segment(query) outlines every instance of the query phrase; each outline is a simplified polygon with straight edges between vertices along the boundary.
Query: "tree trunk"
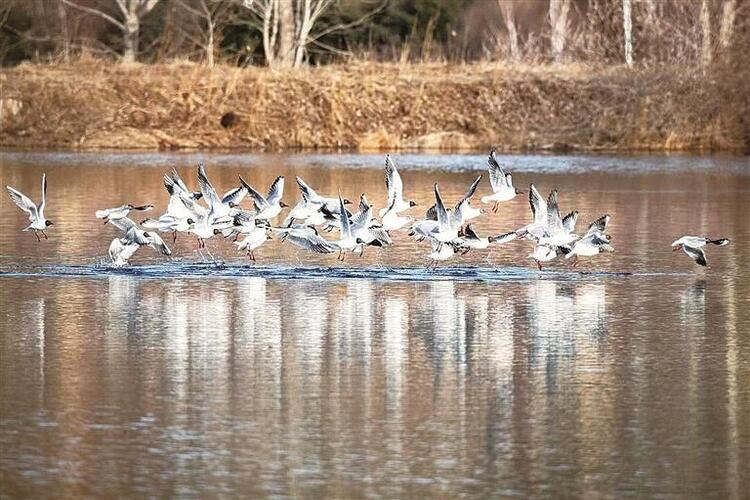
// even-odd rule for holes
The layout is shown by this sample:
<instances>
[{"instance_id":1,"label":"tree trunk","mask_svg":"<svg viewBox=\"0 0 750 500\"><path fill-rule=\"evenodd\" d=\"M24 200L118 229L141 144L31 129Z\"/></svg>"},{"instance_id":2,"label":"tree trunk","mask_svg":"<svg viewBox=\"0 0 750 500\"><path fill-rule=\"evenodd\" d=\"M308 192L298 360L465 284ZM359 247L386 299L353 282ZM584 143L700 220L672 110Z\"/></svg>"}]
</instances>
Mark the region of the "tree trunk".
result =
<instances>
[{"instance_id":1,"label":"tree trunk","mask_svg":"<svg viewBox=\"0 0 750 500\"><path fill-rule=\"evenodd\" d=\"M568 22L567 18L570 6L570 0L550 0L549 13L549 19L552 31L551 36L551 45L554 62L559 64L564 62L564 51L566 38L567 34Z\"/></svg>"},{"instance_id":2,"label":"tree trunk","mask_svg":"<svg viewBox=\"0 0 750 500\"><path fill-rule=\"evenodd\" d=\"M736 0L725 0L723 5L719 39L722 48L726 48L730 45L734 27L734 22L736 11Z\"/></svg>"},{"instance_id":3,"label":"tree trunk","mask_svg":"<svg viewBox=\"0 0 750 500\"><path fill-rule=\"evenodd\" d=\"M63 45L62 54L64 62L69 62L70 50L70 37L68 27L67 12L66 14L65 6L61 1L58 5L58 17L60 25L62 39Z\"/></svg>"},{"instance_id":4,"label":"tree trunk","mask_svg":"<svg viewBox=\"0 0 750 500\"><path fill-rule=\"evenodd\" d=\"M295 25L294 10L292 0L278 0L279 45L278 46L276 65L282 67L291 67L294 61L295 29Z\"/></svg>"},{"instance_id":5,"label":"tree trunk","mask_svg":"<svg viewBox=\"0 0 750 500\"><path fill-rule=\"evenodd\" d=\"M625 61L628 67L633 67L632 33L632 19L631 0L623 0L623 20L625 52Z\"/></svg>"},{"instance_id":6,"label":"tree trunk","mask_svg":"<svg viewBox=\"0 0 750 500\"><path fill-rule=\"evenodd\" d=\"M509 45L511 58L514 62L520 60L520 50L518 40L518 36L514 16L514 4L509 1L497 0L503 16L508 34Z\"/></svg>"},{"instance_id":7,"label":"tree trunk","mask_svg":"<svg viewBox=\"0 0 750 500\"><path fill-rule=\"evenodd\" d=\"M212 19L209 19L207 23L208 37L206 51L206 62L208 67L210 68L214 67L214 33L215 29L214 24Z\"/></svg>"},{"instance_id":8,"label":"tree trunk","mask_svg":"<svg viewBox=\"0 0 750 500\"><path fill-rule=\"evenodd\" d=\"M301 66L304 56L308 36L312 28L312 24L310 0L303 0L302 16L298 23L299 25L299 31L295 51L294 66L297 67Z\"/></svg>"},{"instance_id":9,"label":"tree trunk","mask_svg":"<svg viewBox=\"0 0 750 500\"><path fill-rule=\"evenodd\" d=\"M709 11L708 0L702 0L700 15L700 23L702 34L701 60L704 67L709 65L712 59L711 36L710 13Z\"/></svg>"},{"instance_id":10,"label":"tree trunk","mask_svg":"<svg viewBox=\"0 0 750 500\"><path fill-rule=\"evenodd\" d=\"M124 46L122 61L127 63L131 63L136 61L138 50L140 20L136 11L135 2L131 2L129 5L129 11L125 17L124 24L123 42Z\"/></svg>"}]
</instances>

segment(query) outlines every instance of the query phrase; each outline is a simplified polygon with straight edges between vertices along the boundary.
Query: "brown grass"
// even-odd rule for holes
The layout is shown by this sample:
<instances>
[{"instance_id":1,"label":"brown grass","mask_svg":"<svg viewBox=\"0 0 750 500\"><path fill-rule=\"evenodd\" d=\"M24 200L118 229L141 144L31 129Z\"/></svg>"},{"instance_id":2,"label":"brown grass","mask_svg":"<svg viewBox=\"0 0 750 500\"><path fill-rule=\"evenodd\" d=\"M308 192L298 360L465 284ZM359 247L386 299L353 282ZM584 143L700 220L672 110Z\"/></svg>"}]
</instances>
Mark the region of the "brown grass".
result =
<instances>
[{"instance_id":1,"label":"brown grass","mask_svg":"<svg viewBox=\"0 0 750 500\"><path fill-rule=\"evenodd\" d=\"M533 67L480 64L462 65L349 64L278 72L262 68L204 67L187 63L127 66L86 59L69 65L24 65L0 71L0 147L111 148L267 148L454 149L483 148L492 145L504 150L744 150L748 148L748 126L740 111L711 93L718 90L709 78L675 69L628 70L624 68L591 69L579 66ZM226 128L220 124L223 114L234 113L234 122Z\"/></svg>"}]
</instances>

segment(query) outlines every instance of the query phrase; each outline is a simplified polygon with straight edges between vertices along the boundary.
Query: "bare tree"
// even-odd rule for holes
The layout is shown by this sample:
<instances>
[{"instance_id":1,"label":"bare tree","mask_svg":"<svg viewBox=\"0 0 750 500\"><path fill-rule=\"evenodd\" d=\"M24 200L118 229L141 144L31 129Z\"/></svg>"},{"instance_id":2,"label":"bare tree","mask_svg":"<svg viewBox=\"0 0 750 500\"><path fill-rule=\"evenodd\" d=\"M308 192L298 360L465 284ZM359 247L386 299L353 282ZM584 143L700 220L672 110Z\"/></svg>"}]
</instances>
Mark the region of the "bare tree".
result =
<instances>
[{"instance_id":1,"label":"bare tree","mask_svg":"<svg viewBox=\"0 0 750 500\"><path fill-rule=\"evenodd\" d=\"M198 19L201 24L199 39L186 33L188 38L205 52L205 62L208 67L213 67L215 64L215 55L217 51L217 46L220 42L221 32L224 28L228 19L227 15L230 9L230 3L224 0L181 0L176 0L177 4L187 12Z\"/></svg>"},{"instance_id":2,"label":"bare tree","mask_svg":"<svg viewBox=\"0 0 750 500\"><path fill-rule=\"evenodd\" d=\"M516 61L520 60L520 52L517 29L515 24L514 7L514 2L507 0L498 0L498 4L502 14L508 34L510 52L512 60Z\"/></svg>"},{"instance_id":3,"label":"bare tree","mask_svg":"<svg viewBox=\"0 0 750 500\"><path fill-rule=\"evenodd\" d=\"M125 62L133 62L137 59L140 27L141 20L158 4L160 0L114 0L118 8L119 15L111 15L102 10L81 5L71 0L60 0L64 4L90 14L95 15L105 20L119 29L123 35L123 51L122 60Z\"/></svg>"},{"instance_id":4,"label":"bare tree","mask_svg":"<svg viewBox=\"0 0 750 500\"><path fill-rule=\"evenodd\" d=\"M736 13L736 8L737 4L736 0L725 0L722 7L722 14L719 39L721 47L725 48L729 46L731 42L732 35L734 28L734 21Z\"/></svg>"},{"instance_id":5,"label":"bare tree","mask_svg":"<svg viewBox=\"0 0 750 500\"><path fill-rule=\"evenodd\" d=\"M564 59L564 51L568 28L568 15L570 8L570 0L550 0L549 9L549 19L551 30L551 43L553 58L556 63L562 63Z\"/></svg>"},{"instance_id":6,"label":"bare tree","mask_svg":"<svg viewBox=\"0 0 750 500\"><path fill-rule=\"evenodd\" d=\"M627 66L632 68L633 64L632 35L632 9L631 0L623 0L623 18L624 40L625 59Z\"/></svg>"},{"instance_id":7,"label":"bare tree","mask_svg":"<svg viewBox=\"0 0 750 500\"><path fill-rule=\"evenodd\" d=\"M319 38L321 34L313 35L312 30L322 14L333 4L335 0L243 0L243 5L259 18L266 60L270 66L281 67L297 67L303 64L308 45ZM328 28L325 32L331 32Z\"/></svg>"}]
</instances>

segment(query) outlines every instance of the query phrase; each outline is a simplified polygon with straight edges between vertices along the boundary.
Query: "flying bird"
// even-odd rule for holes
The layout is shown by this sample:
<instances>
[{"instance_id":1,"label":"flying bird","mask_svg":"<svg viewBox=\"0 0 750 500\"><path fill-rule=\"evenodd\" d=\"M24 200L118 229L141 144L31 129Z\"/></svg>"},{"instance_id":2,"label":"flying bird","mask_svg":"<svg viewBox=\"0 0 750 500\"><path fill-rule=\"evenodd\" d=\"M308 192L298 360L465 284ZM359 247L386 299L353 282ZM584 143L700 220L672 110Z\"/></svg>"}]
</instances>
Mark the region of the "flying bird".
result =
<instances>
[{"instance_id":1,"label":"flying bird","mask_svg":"<svg viewBox=\"0 0 750 500\"><path fill-rule=\"evenodd\" d=\"M390 211L397 214L417 205L415 201L405 201L403 197L403 182L394 162L392 160L389 154L386 154L385 161L385 175L388 198L386 207L379 211L379 215L382 219L386 213Z\"/></svg>"},{"instance_id":2,"label":"flying bird","mask_svg":"<svg viewBox=\"0 0 750 500\"><path fill-rule=\"evenodd\" d=\"M30 223L23 231L33 231L38 241L42 241L38 234L41 232L45 239L49 239L44 229L53 225L53 222L45 218L44 211L46 204L46 198L47 184L46 173L42 174L41 189L41 200L38 206L25 195L11 186L5 185L12 201L23 211L28 215Z\"/></svg>"},{"instance_id":3,"label":"flying bird","mask_svg":"<svg viewBox=\"0 0 750 500\"><path fill-rule=\"evenodd\" d=\"M726 238L712 239L704 237L692 236L683 236L672 243L673 252L681 249L697 263L698 265L706 267L708 266L704 248L707 244L712 244L718 246L724 246L728 244L730 240Z\"/></svg>"},{"instance_id":4,"label":"flying bird","mask_svg":"<svg viewBox=\"0 0 750 500\"><path fill-rule=\"evenodd\" d=\"M511 173L506 173L497 160L494 148L490 153L487 162L488 166L489 180L493 194L481 197L481 203L493 203L492 211L496 213L499 207L499 203L513 199L518 194L524 193L513 186Z\"/></svg>"}]
</instances>

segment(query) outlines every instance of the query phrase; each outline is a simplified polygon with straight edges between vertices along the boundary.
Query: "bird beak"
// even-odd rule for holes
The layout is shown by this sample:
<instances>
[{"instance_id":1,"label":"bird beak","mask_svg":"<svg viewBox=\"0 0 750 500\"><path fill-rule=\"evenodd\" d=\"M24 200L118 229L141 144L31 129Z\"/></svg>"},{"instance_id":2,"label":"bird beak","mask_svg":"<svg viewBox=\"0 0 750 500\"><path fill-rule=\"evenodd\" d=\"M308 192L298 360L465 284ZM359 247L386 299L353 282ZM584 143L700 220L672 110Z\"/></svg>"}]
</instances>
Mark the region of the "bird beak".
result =
<instances>
[{"instance_id":1,"label":"bird beak","mask_svg":"<svg viewBox=\"0 0 750 500\"><path fill-rule=\"evenodd\" d=\"M677 245L673 247L673 252L675 252L681 249L682 245Z\"/></svg>"},{"instance_id":2,"label":"bird beak","mask_svg":"<svg viewBox=\"0 0 750 500\"><path fill-rule=\"evenodd\" d=\"M280 203L280 207L285 208L289 207L289 205L288 205L282 201Z\"/></svg>"}]
</instances>

